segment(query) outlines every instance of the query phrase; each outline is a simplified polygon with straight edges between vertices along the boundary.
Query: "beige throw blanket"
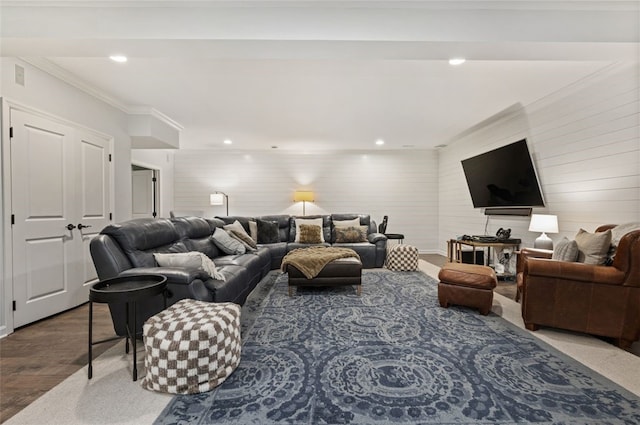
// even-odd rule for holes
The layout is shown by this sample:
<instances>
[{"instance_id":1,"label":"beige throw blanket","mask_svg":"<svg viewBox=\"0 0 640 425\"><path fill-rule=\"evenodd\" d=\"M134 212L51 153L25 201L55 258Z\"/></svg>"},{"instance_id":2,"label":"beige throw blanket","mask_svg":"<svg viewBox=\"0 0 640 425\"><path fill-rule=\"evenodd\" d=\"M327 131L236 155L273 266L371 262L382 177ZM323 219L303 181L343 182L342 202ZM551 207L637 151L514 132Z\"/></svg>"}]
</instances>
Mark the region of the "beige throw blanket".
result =
<instances>
[{"instance_id":1,"label":"beige throw blanket","mask_svg":"<svg viewBox=\"0 0 640 425\"><path fill-rule=\"evenodd\" d=\"M359 259L359 255L354 250L347 248L316 246L303 248L296 249L288 253L283 259L281 267L282 271L286 271L287 264L293 266L306 276L307 279L312 279L317 276L324 267L329 263L337 259L354 257Z\"/></svg>"}]
</instances>

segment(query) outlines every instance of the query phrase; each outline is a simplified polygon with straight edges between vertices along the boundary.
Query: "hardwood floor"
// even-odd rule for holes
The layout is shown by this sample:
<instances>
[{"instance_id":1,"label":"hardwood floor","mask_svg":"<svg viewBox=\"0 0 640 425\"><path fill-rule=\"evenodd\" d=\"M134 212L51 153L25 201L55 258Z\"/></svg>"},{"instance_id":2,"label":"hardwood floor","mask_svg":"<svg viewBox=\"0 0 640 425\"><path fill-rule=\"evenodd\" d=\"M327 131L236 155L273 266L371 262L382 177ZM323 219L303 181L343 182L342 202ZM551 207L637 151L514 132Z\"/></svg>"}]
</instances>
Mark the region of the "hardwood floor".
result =
<instances>
[{"instance_id":1,"label":"hardwood floor","mask_svg":"<svg viewBox=\"0 0 640 425\"><path fill-rule=\"evenodd\" d=\"M68 377L87 364L88 324L88 303L18 329L10 335L0 340L0 423L4 422ZM107 304L94 303L93 326L93 341L98 341L115 335ZM94 359L119 341L115 340L93 346Z\"/></svg>"}]
</instances>

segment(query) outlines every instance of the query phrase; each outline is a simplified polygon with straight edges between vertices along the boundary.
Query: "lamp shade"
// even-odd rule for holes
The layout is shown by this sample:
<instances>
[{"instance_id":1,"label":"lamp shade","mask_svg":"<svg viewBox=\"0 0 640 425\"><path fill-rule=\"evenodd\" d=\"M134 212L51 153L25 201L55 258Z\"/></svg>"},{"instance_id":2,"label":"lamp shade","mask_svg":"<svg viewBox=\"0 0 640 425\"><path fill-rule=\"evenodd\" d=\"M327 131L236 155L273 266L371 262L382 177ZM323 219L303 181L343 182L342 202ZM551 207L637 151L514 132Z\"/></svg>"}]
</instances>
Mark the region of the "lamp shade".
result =
<instances>
[{"instance_id":1,"label":"lamp shade","mask_svg":"<svg viewBox=\"0 0 640 425\"><path fill-rule=\"evenodd\" d=\"M529 228L528 230L533 232L554 233L559 233L557 215L532 214Z\"/></svg>"},{"instance_id":2,"label":"lamp shade","mask_svg":"<svg viewBox=\"0 0 640 425\"><path fill-rule=\"evenodd\" d=\"M210 194L210 204L213 205L224 205L224 198L226 196L222 193L212 193L214 194Z\"/></svg>"},{"instance_id":3,"label":"lamp shade","mask_svg":"<svg viewBox=\"0 0 640 425\"><path fill-rule=\"evenodd\" d=\"M312 191L297 191L294 193L294 197L293 201L296 202L313 202L314 200L314 195Z\"/></svg>"}]
</instances>

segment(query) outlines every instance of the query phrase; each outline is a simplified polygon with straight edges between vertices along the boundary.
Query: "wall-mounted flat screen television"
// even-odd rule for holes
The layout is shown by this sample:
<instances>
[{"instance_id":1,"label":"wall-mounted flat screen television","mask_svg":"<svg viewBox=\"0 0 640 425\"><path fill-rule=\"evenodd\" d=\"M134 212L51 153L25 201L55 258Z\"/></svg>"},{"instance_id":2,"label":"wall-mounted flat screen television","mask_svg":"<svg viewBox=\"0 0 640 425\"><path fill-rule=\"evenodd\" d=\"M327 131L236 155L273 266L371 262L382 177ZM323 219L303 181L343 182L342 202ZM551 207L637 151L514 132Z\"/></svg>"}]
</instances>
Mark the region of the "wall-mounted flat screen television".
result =
<instances>
[{"instance_id":1,"label":"wall-mounted flat screen television","mask_svg":"<svg viewBox=\"0 0 640 425\"><path fill-rule=\"evenodd\" d=\"M525 139L507 145L461 161L474 208L507 207L537 207L544 206L544 201L531 156Z\"/></svg>"}]
</instances>

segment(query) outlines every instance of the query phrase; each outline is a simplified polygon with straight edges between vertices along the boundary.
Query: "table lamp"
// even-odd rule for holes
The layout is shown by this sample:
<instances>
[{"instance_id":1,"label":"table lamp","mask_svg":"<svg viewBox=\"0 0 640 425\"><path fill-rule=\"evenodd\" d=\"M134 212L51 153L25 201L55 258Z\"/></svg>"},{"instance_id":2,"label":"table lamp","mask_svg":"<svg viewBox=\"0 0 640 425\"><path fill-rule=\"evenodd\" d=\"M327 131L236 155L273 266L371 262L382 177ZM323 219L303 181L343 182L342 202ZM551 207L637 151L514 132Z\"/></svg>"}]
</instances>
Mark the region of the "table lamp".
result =
<instances>
[{"instance_id":1,"label":"table lamp","mask_svg":"<svg viewBox=\"0 0 640 425\"><path fill-rule=\"evenodd\" d=\"M553 241L545 233L558 233L559 229L558 228L557 216L555 215L532 214L529 229L527 230L534 232L543 232L534 242L534 248L553 250Z\"/></svg>"}]
</instances>

